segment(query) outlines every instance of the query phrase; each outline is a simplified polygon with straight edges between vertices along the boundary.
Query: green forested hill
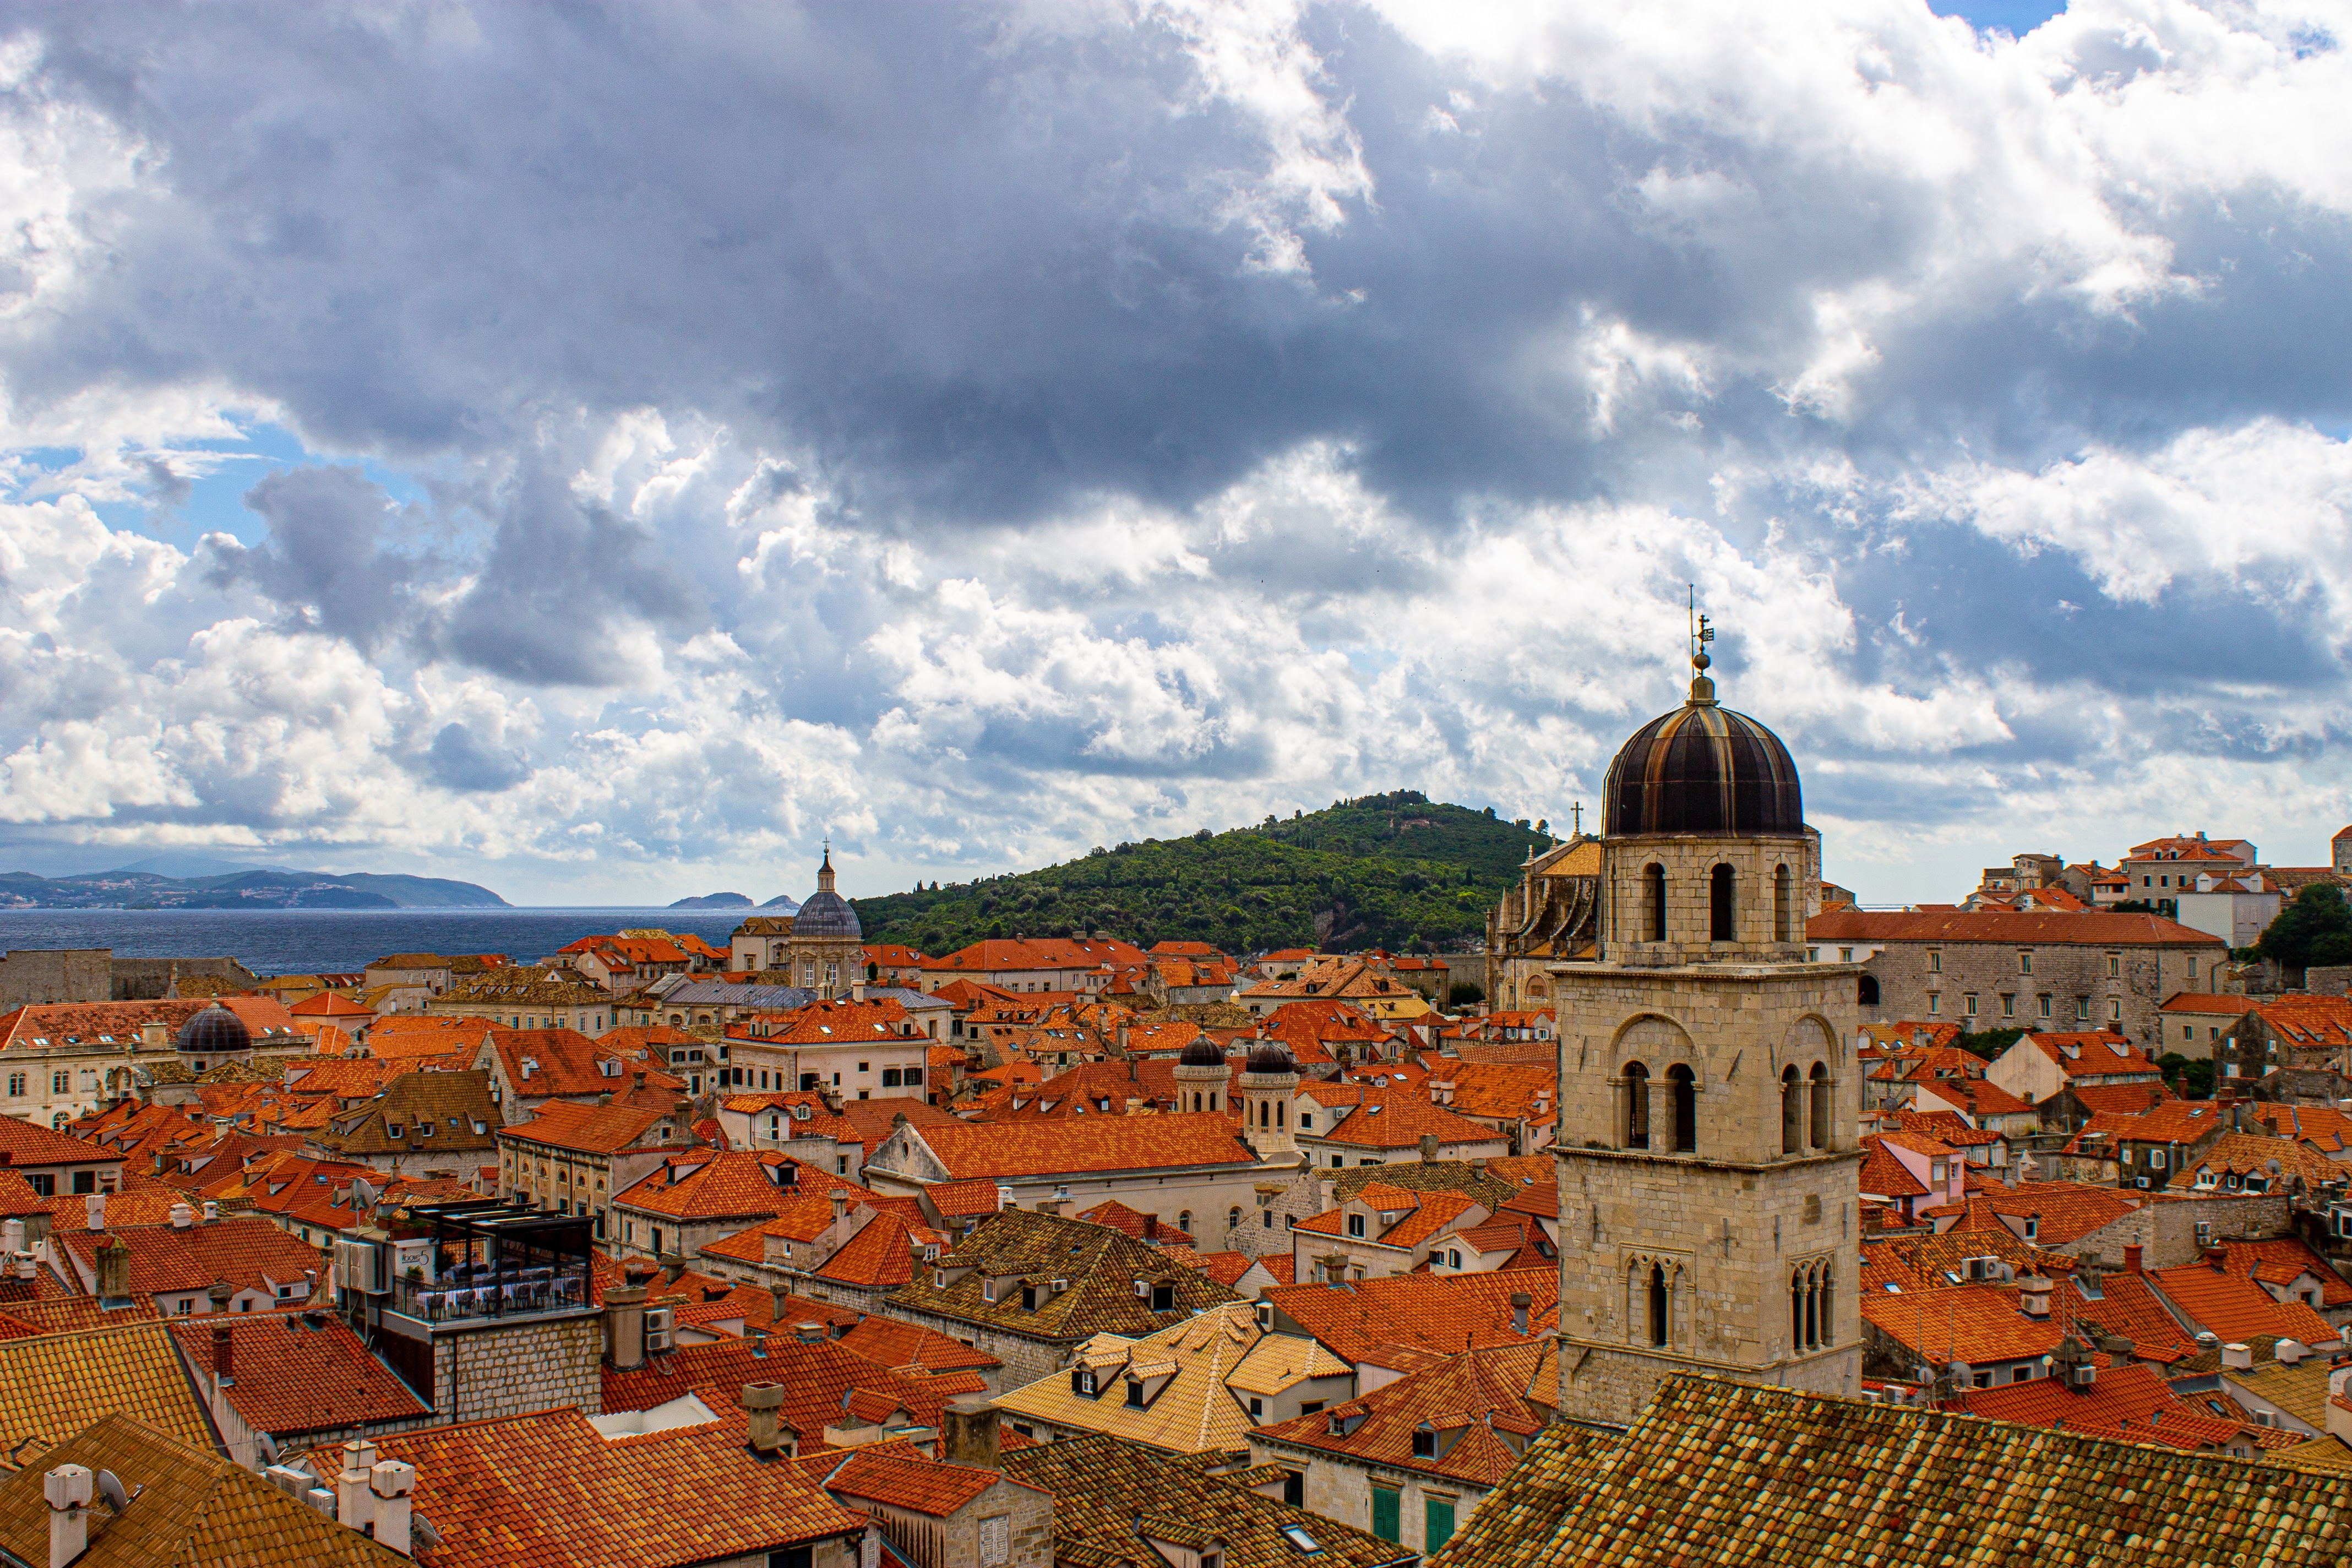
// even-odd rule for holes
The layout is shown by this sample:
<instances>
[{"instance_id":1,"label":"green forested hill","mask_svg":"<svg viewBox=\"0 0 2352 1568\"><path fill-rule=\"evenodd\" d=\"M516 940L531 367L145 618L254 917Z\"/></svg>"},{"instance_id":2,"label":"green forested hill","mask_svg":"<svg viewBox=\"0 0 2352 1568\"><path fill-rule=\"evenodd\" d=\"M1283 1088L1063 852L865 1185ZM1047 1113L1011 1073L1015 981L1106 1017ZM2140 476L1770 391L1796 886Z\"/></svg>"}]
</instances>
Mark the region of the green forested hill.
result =
<instances>
[{"instance_id":1,"label":"green forested hill","mask_svg":"<svg viewBox=\"0 0 2352 1568\"><path fill-rule=\"evenodd\" d=\"M1196 940L1235 952L1318 944L1334 951L1422 944L1444 950L1482 938L1486 913L1533 847L1551 841L1535 827L1402 791L1339 803L1329 809L1225 832L1100 847L1066 864L973 882L854 900L867 942L904 943L937 956L983 938L1065 935L1098 930L1145 946L1165 940Z\"/></svg>"}]
</instances>

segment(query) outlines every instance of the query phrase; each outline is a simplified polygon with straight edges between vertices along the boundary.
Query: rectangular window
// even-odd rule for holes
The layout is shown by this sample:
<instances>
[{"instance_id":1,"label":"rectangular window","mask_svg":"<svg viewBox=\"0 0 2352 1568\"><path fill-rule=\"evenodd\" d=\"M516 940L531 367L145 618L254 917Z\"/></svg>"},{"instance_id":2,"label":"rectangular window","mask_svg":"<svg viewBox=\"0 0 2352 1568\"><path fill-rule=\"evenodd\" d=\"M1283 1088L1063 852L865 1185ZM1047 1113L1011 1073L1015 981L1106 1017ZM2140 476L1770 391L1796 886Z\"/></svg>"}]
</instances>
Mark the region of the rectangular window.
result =
<instances>
[{"instance_id":1,"label":"rectangular window","mask_svg":"<svg viewBox=\"0 0 2352 1568\"><path fill-rule=\"evenodd\" d=\"M1938 973L1942 972L1940 950L1931 950L1927 954L1928 973Z\"/></svg>"},{"instance_id":2,"label":"rectangular window","mask_svg":"<svg viewBox=\"0 0 2352 1568\"><path fill-rule=\"evenodd\" d=\"M1350 1237L1360 1238L1364 1237L1366 1232L1366 1223L1365 1216L1361 1215L1349 1215L1348 1218L1348 1233Z\"/></svg>"},{"instance_id":3,"label":"rectangular window","mask_svg":"<svg viewBox=\"0 0 2352 1568\"><path fill-rule=\"evenodd\" d=\"M2121 1003L2120 998L2111 998L2109 1005L2110 1021L2121 1022Z\"/></svg>"},{"instance_id":4,"label":"rectangular window","mask_svg":"<svg viewBox=\"0 0 2352 1568\"><path fill-rule=\"evenodd\" d=\"M2032 963L2033 956L2032 951L2021 951L2018 954L2019 973L2023 975L2030 975L2033 973Z\"/></svg>"},{"instance_id":5,"label":"rectangular window","mask_svg":"<svg viewBox=\"0 0 2352 1568\"><path fill-rule=\"evenodd\" d=\"M901 1087L901 1078L900 1069L894 1068L887 1068L883 1070L882 1080L883 1088Z\"/></svg>"},{"instance_id":6,"label":"rectangular window","mask_svg":"<svg viewBox=\"0 0 2352 1568\"><path fill-rule=\"evenodd\" d=\"M1303 1508L1305 1500L1304 1475L1301 1471L1286 1470L1283 1474L1283 1500L1286 1505L1296 1508Z\"/></svg>"},{"instance_id":7,"label":"rectangular window","mask_svg":"<svg viewBox=\"0 0 2352 1568\"><path fill-rule=\"evenodd\" d=\"M2047 994L2042 994L2037 998L2039 1017L2049 1019L2053 1016L2053 997Z\"/></svg>"},{"instance_id":8,"label":"rectangular window","mask_svg":"<svg viewBox=\"0 0 2352 1568\"><path fill-rule=\"evenodd\" d=\"M1424 1501L1425 1527L1424 1552L1433 1552L1450 1539L1454 1528L1455 1500L1429 1497Z\"/></svg>"},{"instance_id":9,"label":"rectangular window","mask_svg":"<svg viewBox=\"0 0 2352 1568\"><path fill-rule=\"evenodd\" d=\"M19 1072L11 1074L8 1079L8 1095L13 1098L22 1098L26 1095L26 1076L23 1073Z\"/></svg>"},{"instance_id":10,"label":"rectangular window","mask_svg":"<svg viewBox=\"0 0 2352 1568\"><path fill-rule=\"evenodd\" d=\"M1972 993L1964 994L1964 1015L1972 1018L1978 1015L1978 995Z\"/></svg>"},{"instance_id":11,"label":"rectangular window","mask_svg":"<svg viewBox=\"0 0 2352 1568\"><path fill-rule=\"evenodd\" d=\"M2090 1016L2090 998L2079 995L2076 999L2075 1015L2077 1021L2087 1021Z\"/></svg>"},{"instance_id":12,"label":"rectangular window","mask_svg":"<svg viewBox=\"0 0 2352 1568\"><path fill-rule=\"evenodd\" d=\"M1381 1539L1392 1542L1401 1542L1401 1494L1398 1489L1375 1486L1372 1489L1371 1532Z\"/></svg>"},{"instance_id":13,"label":"rectangular window","mask_svg":"<svg viewBox=\"0 0 2352 1568\"><path fill-rule=\"evenodd\" d=\"M69 1093L69 1074L64 1070L57 1070L52 1075L52 1093L56 1095L64 1095Z\"/></svg>"},{"instance_id":14,"label":"rectangular window","mask_svg":"<svg viewBox=\"0 0 2352 1568\"><path fill-rule=\"evenodd\" d=\"M26 1173L25 1179L36 1194L45 1197L55 1195L55 1179L53 1174L47 1173Z\"/></svg>"},{"instance_id":15,"label":"rectangular window","mask_svg":"<svg viewBox=\"0 0 2352 1568\"><path fill-rule=\"evenodd\" d=\"M71 1180L71 1191L75 1195L88 1194L97 1192L96 1172L91 1171L80 1171L73 1173Z\"/></svg>"},{"instance_id":16,"label":"rectangular window","mask_svg":"<svg viewBox=\"0 0 2352 1568\"><path fill-rule=\"evenodd\" d=\"M1939 1016L1941 1001L1939 993L1930 992L1927 997L1927 1011L1931 1017Z\"/></svg>"},{"instance_id":17,"label":"rectangular window","mask_svg":"<svg viewBox=\"0 0 2352 1568\"><path fill-rule=\"evenodd\" d=\"M920 1087L924 1082L924 1068L918 1067L908 1067L903 1069L902 1080L905 1087Z\"/></svg>"},{"instance_id":18,"label":"rectangular window","mask_svg":"<svg viewBox=\"0 0 2352 1568\"><path fill-rule=\"evenodd\" d=\"M2120 976L2120 954L2110 953L2106 955L2107 975L2113 979Z\"/></svg>"}]
</instances>

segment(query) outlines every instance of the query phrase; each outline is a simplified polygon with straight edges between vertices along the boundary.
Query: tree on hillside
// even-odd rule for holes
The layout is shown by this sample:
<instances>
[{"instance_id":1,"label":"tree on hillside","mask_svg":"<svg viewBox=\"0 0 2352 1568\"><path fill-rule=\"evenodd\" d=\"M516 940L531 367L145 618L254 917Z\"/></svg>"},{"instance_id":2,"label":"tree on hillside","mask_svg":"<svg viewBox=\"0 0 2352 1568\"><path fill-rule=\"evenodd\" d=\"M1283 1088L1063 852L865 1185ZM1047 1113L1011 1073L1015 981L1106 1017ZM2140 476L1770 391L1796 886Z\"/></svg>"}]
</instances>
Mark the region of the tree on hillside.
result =
<instances>
[{"instance_id":1,"label":"tree on hillside","mask_svg":"<svg viewBox=\"0 0 2352 1568\"><path fill-rule=\"evenodd\" d=\"M2315 966L2352 964L2352 908L2347 908L2340 889L2333 883L2315 883L2307 887L2271 922L2252 950L2255 957L2273 962L2291 971Z\"/></svg>"}]
</instances>

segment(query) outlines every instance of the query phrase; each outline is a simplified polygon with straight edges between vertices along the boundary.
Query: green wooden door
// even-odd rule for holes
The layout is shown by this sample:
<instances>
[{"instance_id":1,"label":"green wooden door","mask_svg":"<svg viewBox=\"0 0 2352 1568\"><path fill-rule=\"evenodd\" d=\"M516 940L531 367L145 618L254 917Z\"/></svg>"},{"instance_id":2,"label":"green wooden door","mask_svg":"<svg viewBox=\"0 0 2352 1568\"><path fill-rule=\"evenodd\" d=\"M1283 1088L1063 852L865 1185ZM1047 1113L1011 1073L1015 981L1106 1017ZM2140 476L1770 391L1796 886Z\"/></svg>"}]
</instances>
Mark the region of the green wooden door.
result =
<instances>
[{"instance_id":1,"label":"green wooden door","mask_svg":"<svg viewBox=\"0 0 2352 1568\"><path fill-rule=\"evenodd\" d=\"M1372 1490L1372 1511L1371 1532L1378 1537L1392 1542L1402 1542L1400 1493L1396 1489L1375 1487Z\"/></svg>"},{"instance_id":2,"label":"green wooden door","mask_svg":"<svg viewBox=\"0 0 2352 1568\"><path fill-rule=\"evenodd\" d=\"M1433 1553L1448 1541L1454 1531L1455 1521L1454 1500L1430 1498L1425 1500L1425 1531L1423 1553Z\"/></svg>"}]
</instances>

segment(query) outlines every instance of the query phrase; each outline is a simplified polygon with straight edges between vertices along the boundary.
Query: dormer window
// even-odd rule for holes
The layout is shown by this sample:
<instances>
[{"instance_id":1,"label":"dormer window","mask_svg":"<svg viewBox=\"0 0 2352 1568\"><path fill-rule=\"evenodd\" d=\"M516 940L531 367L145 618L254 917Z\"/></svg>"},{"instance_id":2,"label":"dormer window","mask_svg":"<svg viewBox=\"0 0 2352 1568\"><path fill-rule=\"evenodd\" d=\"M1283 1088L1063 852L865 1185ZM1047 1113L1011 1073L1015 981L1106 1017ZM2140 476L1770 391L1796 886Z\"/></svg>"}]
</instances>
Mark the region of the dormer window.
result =
<instances>
[{"instance_id":1,"label":"dormer window","mask_svg":"<svg viewBox=\"0 0 2352 1568\"><path fill-rule=\"evenodd\" d=\"M404 1125L398 1122L386 1122L386 1133L389 1138L396 1140L403 1139L404 1135Z\"/></svg>"},{"instance_id":2,"label":"dormer window","mask_svg":"<svg viewBox=\"0 0 2352 1568\"><path fill-rule=\"evenodd\" d=\"M1146 1407L1145 1389L1143 1383L1137 1379L1129 1378L1125 1382L1125 1405L1130 1408L1141 1409Z\"/></svg>"},{"instance_id":3,"label":"dormer window","mask_svg":"<svg viewBox=\"0 0 2352 1568\"><path fill-rule=\"evenodd\" d=\"M982 1297L984 1302L994 1303L997 1299L996 1284L992 1279L984 1279L982 1284Z\"/></svg>"},{"instance_id":4,"label":"dormer window","mask_svg":"<svg viewBox=\"0 0 2352 1568\"><path fill-rule=\"evenodd\" d=\"M1433 1429L1425 1425L1415 1429L1412 1436L1412 1453L1416 1457L1434 1457L1436 1452L1436 1435Z\"/></svg>"},{"instance_id":5,"label":"dormer window","mask_svg":"<svg viewBox=\"0 0 2352 1568\"><path fill-rule=\"evenodd\" d=\"M1093 1396L1098 1393L1098 1386L1095 1373L1091 1368L1081 1367L1076 1374L1076 1391L1083 1395Z\"/></svg>"}]
</instances>

